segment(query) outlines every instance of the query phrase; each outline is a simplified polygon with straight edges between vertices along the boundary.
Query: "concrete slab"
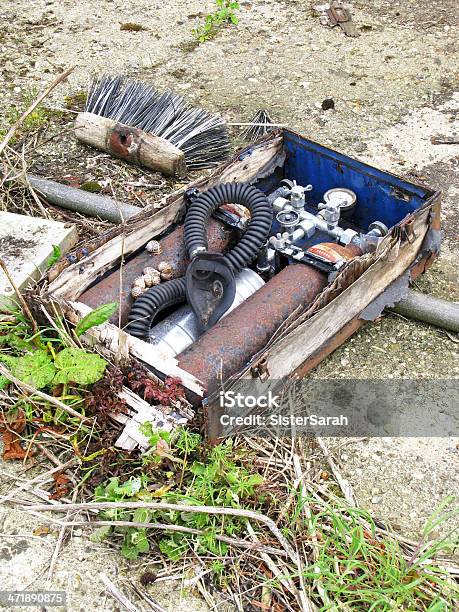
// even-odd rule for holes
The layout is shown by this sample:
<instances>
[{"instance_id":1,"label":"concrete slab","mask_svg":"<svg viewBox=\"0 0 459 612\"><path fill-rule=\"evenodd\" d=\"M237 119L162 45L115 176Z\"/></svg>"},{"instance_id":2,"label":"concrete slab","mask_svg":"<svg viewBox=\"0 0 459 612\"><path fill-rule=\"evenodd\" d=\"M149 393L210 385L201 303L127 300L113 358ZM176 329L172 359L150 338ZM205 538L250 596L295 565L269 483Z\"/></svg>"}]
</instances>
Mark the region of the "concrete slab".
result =
<instances>
[{"instance_id":1,"label":"concrete slab","mask_svg":"<svg viewBox=\"0 0 459 612\"><path fill-rule=\"evenodd\" d=\"M31 280L39 278L47 267L47 263L52 255L54 246L58 246L62 254L66 252L78 241L76 226L56 221L16 214L2 211L0 215L0 257L5 263L16 285L20 289L26 288ZM14 290L4 272L0 269L0 307L10 306L14 299Z\"/></svg>"}]
</instances>

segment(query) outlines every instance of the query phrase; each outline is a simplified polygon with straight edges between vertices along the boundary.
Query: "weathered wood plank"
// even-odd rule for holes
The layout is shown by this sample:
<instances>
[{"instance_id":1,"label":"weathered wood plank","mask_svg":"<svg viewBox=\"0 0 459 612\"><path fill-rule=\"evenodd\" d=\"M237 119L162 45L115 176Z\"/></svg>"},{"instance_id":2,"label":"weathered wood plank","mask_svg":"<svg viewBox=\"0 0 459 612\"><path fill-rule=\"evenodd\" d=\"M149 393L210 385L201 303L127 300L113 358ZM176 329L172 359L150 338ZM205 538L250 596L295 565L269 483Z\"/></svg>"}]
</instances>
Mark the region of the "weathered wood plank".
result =
<instances>
[{"instance_id":1,"label":"weathered wood plank","mask_svg":"<svg viewBox=\"0 0 459 612\"><path fill-rule=\"evenodd\" d=\"M128 334L110 322L92 328L86 332L85 336L93 339L99 346L104 348L118 361L122 355L125 359L129 354L139 359L156 370L167 376L180 378L183 386L200 397L204 395L203 385L195 377L179 367L177 360L163 355L152 345ZM66 316L75 324L93 309L80 302L69 302L61 306L65 311Z\"/></svg>"},{"instance_id":2,"label":"weathered wood plank","mask_svg":"<svg viewBox=\"0 0 459 612\"><path fill-rule=\"evenodd\" d=\"M74 264L65 269L49 286L48 293L54 298L60 298L72 300L77 299L89 285L108 270L114 267L114 263L119 259L126 256L140 248L149 240L161 233L174 221L182 205L182 200L180 199L156 213L148 224L127 235L122 234L117 236L97 249L82 261Z\"/></svg>"}]
</instances>

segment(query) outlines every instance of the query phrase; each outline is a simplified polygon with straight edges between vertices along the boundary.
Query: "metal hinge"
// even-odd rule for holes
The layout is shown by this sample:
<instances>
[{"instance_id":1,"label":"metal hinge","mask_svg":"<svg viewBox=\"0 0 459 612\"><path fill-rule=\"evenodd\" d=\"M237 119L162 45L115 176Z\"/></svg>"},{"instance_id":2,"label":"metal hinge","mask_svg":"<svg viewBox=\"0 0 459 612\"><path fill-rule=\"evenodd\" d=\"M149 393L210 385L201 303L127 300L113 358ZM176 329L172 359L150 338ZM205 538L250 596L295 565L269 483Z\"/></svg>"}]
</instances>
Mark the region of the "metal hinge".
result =
<instances>
[{"instance_id":1,"label":"metal hinge","mask_svg":"<svg viewBox=\"0 0 459 612\"><path fill-rule=\"evenodd\" d=\"M254 378L258 378L262 381L268 380L269 376L269 371L267 365L267 359L263 357L258 363L254 364L251 368L251 373Z\"/></svg>"}]
</instances>

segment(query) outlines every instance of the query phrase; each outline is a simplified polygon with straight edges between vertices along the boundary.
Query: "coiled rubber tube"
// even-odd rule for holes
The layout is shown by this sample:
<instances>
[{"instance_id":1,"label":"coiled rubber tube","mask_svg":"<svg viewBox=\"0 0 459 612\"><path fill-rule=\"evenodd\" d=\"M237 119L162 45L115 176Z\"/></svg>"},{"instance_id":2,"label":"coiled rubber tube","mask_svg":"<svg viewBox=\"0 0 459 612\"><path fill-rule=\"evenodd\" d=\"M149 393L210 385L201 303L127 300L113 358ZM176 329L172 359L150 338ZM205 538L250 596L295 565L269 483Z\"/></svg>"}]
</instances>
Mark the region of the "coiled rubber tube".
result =
<instances>
[{"instance_id":1,"label":"coiled rubber tube","mask_svg":"<svg viewBox=\"0 0 459 612\"><path fill-rule=\"evenodd\" d=\"M272 222L272 209L265 194L258 189L245 183L225 183L214 187L200 194L193 202L186 216L184 224L184 235L185 245L191 258L200 251L207 251L208 246L206 232L206 228L209 218L216 209L226 203L241 204L250 210L251 218L246 231L237 245L225 255L225 259L230 263L235 273L250 263L257 255L268 237Z\"/></svg>"},{"instance_id":2,"label":"coiled rubber tube","mask_svg":"<svg viewBox=\"0 0 459 612\"><path fill-rule=\"evenodd\" d=\"M206 226L211 215L218 207L226 203L236 203L247 207L251 213L251 218L247 229L240 241L225 257L231 265L235 274L251 262L257 255L268 237L272 221L272 208L263 192L245 183L225 183L212 188L198 196L193 202L186 216L184 226L184 238L187 251L191 257L199 251L207 251L208 246L206 232ZM156 317L163 309L186 301L186 285L185 276L150 288L136 300L129 315L127 329L128 333L142 339L146 337Z\"/></svg>"},{"instance_id":3,"label":"coiled rubber tube","mask_svg":"<svg viewBox=\"0 0 459 612\"><path fill-rule=\"evenodd\" d=\"M181 277L150 288L142 295L137 299L132 307L128 317L127 332L136 337L143 339L147 336L154 320L160 311L166 308L186 301L186 286L185 277Z\"/></svg>"}]
</instances>

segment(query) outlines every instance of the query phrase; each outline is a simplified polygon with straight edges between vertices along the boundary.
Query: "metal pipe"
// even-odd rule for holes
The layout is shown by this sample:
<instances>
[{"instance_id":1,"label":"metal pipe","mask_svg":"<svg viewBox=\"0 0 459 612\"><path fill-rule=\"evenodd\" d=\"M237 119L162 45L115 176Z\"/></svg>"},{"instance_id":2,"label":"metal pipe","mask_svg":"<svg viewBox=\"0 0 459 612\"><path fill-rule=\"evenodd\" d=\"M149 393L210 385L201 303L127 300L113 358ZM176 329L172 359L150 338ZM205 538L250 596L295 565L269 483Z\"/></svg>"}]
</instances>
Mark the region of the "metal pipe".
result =
<instances>
[{"instance_id":1,"label":"metal pipe","mask_svg":"<svg viewBox=\"0 0 459 612\"><path fill-rule=\"evenodd\" d=\"M169 316L152 328L149 335L149 340L160 352L169 357L173 357L182 352L198 339L202 333L197 317L189 305L184 305L176 310ZM222 318L223 318L264 285L264 281L257 273L250 269L244 267L236 276L236 294L233 302Z\"/></svg>"},{"instance_id":2,"label":"metal pipe","mask_svg":"<svg viewBox=\"0 0 459 612\"><path fill-rule=\"evenodd\" d=\"M27 179L31 186L43 196L50 203L88 216L97 217L118 224L139 213L142 209L139 207L117 201L107 196L102 196L79 189L37 176L29 174L27 174Z\"/></svg>"}]
</instances>

